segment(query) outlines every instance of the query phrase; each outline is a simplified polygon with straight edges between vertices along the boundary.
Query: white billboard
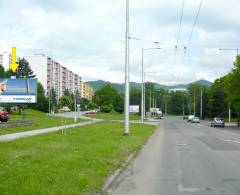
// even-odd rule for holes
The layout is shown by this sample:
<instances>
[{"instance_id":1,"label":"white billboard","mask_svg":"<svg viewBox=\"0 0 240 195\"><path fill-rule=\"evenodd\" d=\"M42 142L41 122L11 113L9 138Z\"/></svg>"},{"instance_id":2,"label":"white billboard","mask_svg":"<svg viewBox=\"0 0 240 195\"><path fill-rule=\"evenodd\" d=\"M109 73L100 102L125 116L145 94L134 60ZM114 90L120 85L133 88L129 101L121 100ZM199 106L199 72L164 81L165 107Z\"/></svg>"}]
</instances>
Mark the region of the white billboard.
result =
<instances>
[{"instance_id":1,"label":"white billboard","mask_svg":"<svg viewBox=\"0 0 240 195\"><path fill-rule=\"evenodd\" d=\"M158 108L150 108L150 112L157 112L161 110Z\"/></svg>"},{"instance_id":2,"label":"white billboard","mask_svg":"<svg viewBox=\"0 0 240 195\"><path fill-rule=\"evenodd\" d=\"M129 110L130 113L139 113L139 105L130 105Z\"/></svg>"}]
</instances>

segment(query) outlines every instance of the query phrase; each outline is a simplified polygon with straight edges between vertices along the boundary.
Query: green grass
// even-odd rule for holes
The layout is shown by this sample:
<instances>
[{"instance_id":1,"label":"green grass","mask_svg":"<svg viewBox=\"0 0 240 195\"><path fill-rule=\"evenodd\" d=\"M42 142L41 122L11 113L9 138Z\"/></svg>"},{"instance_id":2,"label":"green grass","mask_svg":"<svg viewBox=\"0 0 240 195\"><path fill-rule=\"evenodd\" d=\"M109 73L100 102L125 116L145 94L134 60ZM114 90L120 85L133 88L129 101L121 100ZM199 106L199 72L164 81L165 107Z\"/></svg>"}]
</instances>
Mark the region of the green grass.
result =
<instances>
[{"instance_id":1,"label":"green grass","mask_svg":"<svg viewBox=\"0 0 240 195\"><path fill-rule=\"evenodd\" d=\"M114 112L115 113L98 113L95 115L85 115L85 116L93 118L102 119L117 120L124 120L124 114L122 114ZM130 120L140 120L140 116L136 115L130 115Z\"/></svg>"},{"instance_id":2,"label":"green grass","mask_svg":"<svg viewBox=\"0 0 240 195\"><path fill-rule=\"evenodd\" d=\"M114 170L118 169L131 153L140 149L150 135L154 132L155 126L149 125L131 124L130 129L130 133L128 137L123 136L123 123L113 122L102 122L92 125L68 129L66 136L58 132L40 135L28 138L20 139L12 142L0 143L0 194L57 194L70 195L101 192L103 182Z\"/></svg>"},{"instance_id":3,"label":"green grass","mask_svg":"<svg viewBox=\"0 0 240 195\"><path fill-rule=\"evenodd\" d=\"M6 128L0 129L0 135L7 134L24 131L39 129L51 127L64 125L66 121L66 124L70 124L74 122L73 119L56 117L50 117L46 115L46 113L30 109L29 109L25 111L25 119L28 120L33 120L33 125L31 126L27 126L10 128ZM22 120L22 115L16 114L10 114L10 119L11 121L18 120ZM78 119L78 122L84 121L82 119Z\"/></svg>"}]
</instances>

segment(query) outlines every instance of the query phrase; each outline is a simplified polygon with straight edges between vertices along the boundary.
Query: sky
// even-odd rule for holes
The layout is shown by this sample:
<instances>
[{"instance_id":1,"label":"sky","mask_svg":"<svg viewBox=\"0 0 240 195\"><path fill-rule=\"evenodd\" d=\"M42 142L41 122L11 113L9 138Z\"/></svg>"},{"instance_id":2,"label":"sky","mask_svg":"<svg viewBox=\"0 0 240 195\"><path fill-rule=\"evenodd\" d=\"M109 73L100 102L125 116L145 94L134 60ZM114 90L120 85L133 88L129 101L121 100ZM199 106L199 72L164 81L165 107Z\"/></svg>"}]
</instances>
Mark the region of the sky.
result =
<instances>
[{"instance_id":1,"label":"sky","mask_svg":"<svg viewBox=\"0 0 240 195\"><path fill-rule=\"evenodd\" d=\"M0 51L11 51L12 46L17 46L17 55L21 57L42 53L51 57L82 77L84 81L97 80L103 80L120 83L124 82L124 60L125 38L125 0L20 0L0 0ZM239 38L240 32L240 0L204 0L199 15L190 44L187 44L201 0L185 0L185 4L178 44L177 41L183 0L130 0L130 36L141 40L130 39L130 81L141 82L141 49L161 47L161 50L144 50L144 64L146 75L146 80L163 84L171 85L190 82L201 79L212 81L226 74L231 70L237 51L219 51L219 48L237 48L240 44ZM184 55L184 49L187 45L187 51ZM174 49L177 43L178 47Z\"/></svg>"}]
</instances>

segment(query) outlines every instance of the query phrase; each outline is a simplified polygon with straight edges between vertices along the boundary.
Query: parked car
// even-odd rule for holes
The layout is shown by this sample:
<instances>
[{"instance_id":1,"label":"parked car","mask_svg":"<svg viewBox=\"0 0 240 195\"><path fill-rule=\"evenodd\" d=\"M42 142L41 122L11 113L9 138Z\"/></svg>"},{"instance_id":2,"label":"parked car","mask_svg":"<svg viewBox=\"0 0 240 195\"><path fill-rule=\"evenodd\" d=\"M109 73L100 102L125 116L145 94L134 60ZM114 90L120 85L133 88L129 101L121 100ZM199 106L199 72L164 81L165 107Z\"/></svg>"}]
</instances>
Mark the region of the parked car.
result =
<instances>
[{"instance_id":1,"label":"parked car","mask_svg":"<svg viewBox=\"0 0 240 195\"><path fill-rule=\"evenodd\" d=\"M0 121L3 122L7 122L9 118L9 113L5 111L0 111Z\"/></svg>"},{"instance_id":2,"label":"parked car","mask_svg":"<svg viewBox=\"0 0 240 195\"><path fill-rule=\"evenodd\" d=\"M193 121L191 120L196 116L192 115L189 115L187 121L189 122Z\"/></svg>"},{"instance_id":3,"label":"parked car","mask_svg":"<svg viewBox=\"0 0 240 195\"><path fill-rule=\"evenodd\" d=\"M225 127L225 123L223 118L214 118L212 122L211 123L211 127Z\"/></svg>"},{"instance_id":4,"label":"parked car","mask_svg":"<svg viewBox=\"0 0 240 195\"><path fill-rule=\"evenodd\" d=\"M184 115L183 118L183 120L187 120L188 118L188 116Z\"/></svg>"},{"instance_id":5,"label":"parked car","mask_svg":"<svg viewBox=\"0 0 240 195\"><path fill-rule=\"evenodd\" d=\"M193 117L191 121L191 123L200 123L200 119L197 117Z\"/></svg>"}]
</instances>

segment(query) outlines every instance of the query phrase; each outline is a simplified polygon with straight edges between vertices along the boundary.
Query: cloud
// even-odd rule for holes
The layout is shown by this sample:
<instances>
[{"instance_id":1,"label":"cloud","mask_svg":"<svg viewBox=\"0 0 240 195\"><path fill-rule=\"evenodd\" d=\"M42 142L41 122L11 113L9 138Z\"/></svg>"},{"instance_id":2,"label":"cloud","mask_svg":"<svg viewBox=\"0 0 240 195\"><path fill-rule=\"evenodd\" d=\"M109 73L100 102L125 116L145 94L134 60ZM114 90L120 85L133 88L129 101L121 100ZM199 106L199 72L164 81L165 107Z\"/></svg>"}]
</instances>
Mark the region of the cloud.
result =
<instances>
[{"instance_id":1,"label":"cloud","mask_svg":"<svg viewBox=\"0 0 240 195\"><path fill-rule=\"evenodd\" d=\"M98 0L74 0L70 1L64 0L53 0L49 1L35 0L0 0L1 11L0 16L1 35L0 40L0 50L10 50L11 46L16 45L18 49L18 55L22 56L31 55L35 53L44 53L51 56L70 69L82 76L84 80L91 80L100 79L118 82L124 82L124 47L125 19L125 1ZM203 6L193 36L192 42L188 49L185 58L183 49L189 37L200 0L187 0L183 18L183 23L176 58L174 46L176 42L182 1L148 0L130 1L130 28L132 37L161 42L161 45L154 45L149 42L130 40L130 72L132 81L141 81L141 48L152 47L161 47L162 51L149 51L144 54L144 64L146 70L158 72L156 75L152 75L149 79L164 84L172 84L188 82L204 78L212 81L218 77L227 73L233 66L235 52L220 52L218 47L235 47L239 46L240 27L238 22L240 5L239 0L220 1L216 0L204 1Z\"/></svg>"}]
</instances>

